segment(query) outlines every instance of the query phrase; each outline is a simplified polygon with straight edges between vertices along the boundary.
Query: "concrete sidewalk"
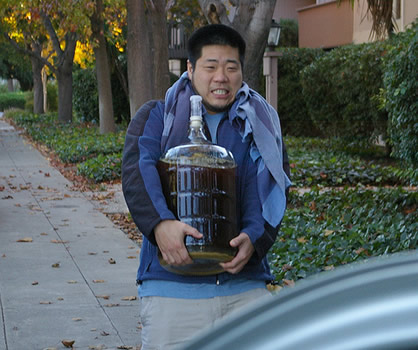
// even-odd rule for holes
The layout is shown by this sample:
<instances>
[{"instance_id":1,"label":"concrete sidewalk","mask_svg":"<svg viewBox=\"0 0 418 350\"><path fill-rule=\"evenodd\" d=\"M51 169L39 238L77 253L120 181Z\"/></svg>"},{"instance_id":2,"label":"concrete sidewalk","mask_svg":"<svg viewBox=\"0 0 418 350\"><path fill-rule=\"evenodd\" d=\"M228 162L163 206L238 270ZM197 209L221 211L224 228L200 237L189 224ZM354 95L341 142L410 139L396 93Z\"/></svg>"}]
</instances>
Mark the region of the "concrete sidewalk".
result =
<instances>
[{"instance_id":1,"label":"concrete sidewalk","mask_svg":"<svg viewBox=\"0 0 418 350\"><path fill-rule=\"evenodd\" d=\"M73 189L71 183L49 164L44 157L21 137L16 130L0 118L0 334L0 350L47 349L66 349L74 340L73 349L139 349L140 339L139 309L135 279L138 263L139 247L98 210L85 194ZM62 340L70 341L66 348Z\"/></svg>"}]
</instances>

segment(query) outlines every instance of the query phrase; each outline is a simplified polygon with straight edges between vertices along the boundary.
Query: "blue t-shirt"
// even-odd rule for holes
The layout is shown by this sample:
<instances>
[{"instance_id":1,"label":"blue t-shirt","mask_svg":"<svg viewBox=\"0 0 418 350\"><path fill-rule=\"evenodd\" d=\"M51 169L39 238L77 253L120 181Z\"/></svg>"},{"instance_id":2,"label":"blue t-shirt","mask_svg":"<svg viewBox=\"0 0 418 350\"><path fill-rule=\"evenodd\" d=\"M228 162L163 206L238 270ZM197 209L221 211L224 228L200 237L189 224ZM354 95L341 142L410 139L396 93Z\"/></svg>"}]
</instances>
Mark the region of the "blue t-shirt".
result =
<instances>
[{"instance_id":1,"label":"blue t-shirt","mask_svg":"<svg viewBox=\"0 0 418 350\"><path fill-rule=\"evenodd\" d=\"M207 114L204 115L204 118L210 132L212 140L212 142L216 144L217 142L217 129L220 121L223 117L225 113L223 111L222 113L214 114L213 115Z\"/></svg>"}]
</instances>

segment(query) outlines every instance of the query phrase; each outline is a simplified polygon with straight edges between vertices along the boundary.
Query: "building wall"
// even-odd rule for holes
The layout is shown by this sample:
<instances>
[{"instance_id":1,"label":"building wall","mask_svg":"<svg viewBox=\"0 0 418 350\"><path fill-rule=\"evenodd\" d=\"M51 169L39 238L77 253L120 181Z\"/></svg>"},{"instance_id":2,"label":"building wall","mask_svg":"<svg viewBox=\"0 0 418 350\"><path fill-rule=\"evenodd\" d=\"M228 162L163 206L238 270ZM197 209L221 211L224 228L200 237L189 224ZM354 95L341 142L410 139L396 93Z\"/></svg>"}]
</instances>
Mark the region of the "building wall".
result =
<instances>
[{"instance_id":1,"label":"building wall","mask_svg":"<svg viewBox=\"0 0 418 350\"><path fill-rule=\"evenodd\" d=\"M375 38L370 36L372 25L372 20L369 14L366 15L367 11L367 0L356 0L354 7L354 18L353 41L355 43L371 42ZM418 15L418 0L393 0L393 7L396 17L396 10L399 5L399 18L396 19L397 26L396 31L404 31L408 25L412 23Z\"/></svg>"},{"instance_id":2,"label":"building wall","mask_svg":"<svg viewBox=\"0 0 418 350\"><path fill-rule=\"evenodd\" d=\"M309 6L298 10L299 34L299 47L320 48L331 48L352 43L353 37L353 13L349 0L341 1L341 6L337 6L337 1L330 1L316 5Z\"/></svg>"},{"instance_id":3,"label":"building wall","mask_svg":"<svg viewBox=\"0 0 418 350\"><path fill-rule=\"evenodd\" d=\"M293 19L298 20L298 14L297 9L305 7L315 4L317 0L276 0L276 4L273 16L273 20L274 18L278 23L281 18L286 19Z\"/></svg>"}]
</instances>

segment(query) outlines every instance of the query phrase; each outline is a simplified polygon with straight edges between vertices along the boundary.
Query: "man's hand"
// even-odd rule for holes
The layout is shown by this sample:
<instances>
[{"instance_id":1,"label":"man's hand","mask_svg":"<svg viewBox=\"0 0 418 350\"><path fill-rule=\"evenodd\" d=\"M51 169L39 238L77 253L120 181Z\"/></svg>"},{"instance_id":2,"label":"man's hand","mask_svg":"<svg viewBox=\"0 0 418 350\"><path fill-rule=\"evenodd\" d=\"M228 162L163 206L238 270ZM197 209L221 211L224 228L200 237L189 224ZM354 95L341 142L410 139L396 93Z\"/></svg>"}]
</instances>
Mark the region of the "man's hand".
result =
<instances>
[{"instance_id":1,"label":"man's hand","mask_svg":"<svg viewBox=\"0 0 418 350\"><path fill-rule=\"evenodd\" d=\"M157 224L154 230L155 238L163 258L167 264L175 266L191 264L192 260L189 255L184 243L186 235L190 235L197 239L201 239L203 236L199 231L189 225L188 225L177 220L164 220Z\"/></svg>"},{"instance_id":2,"label":"man's hand","mask_svg":"<svg viewBox=\"0 0 418 350\"><path fill-rule=\"evenodd\" d=\"M227 272L232 274L236 274L240 272L244 267L251 257L254 251L254 248L249 237L246 233L242 232L236 237L230 241L230 246L238 248L238 252L234 258L234 259L228 262L220 264L223 269Z\"/></svg>"}]
</instances>

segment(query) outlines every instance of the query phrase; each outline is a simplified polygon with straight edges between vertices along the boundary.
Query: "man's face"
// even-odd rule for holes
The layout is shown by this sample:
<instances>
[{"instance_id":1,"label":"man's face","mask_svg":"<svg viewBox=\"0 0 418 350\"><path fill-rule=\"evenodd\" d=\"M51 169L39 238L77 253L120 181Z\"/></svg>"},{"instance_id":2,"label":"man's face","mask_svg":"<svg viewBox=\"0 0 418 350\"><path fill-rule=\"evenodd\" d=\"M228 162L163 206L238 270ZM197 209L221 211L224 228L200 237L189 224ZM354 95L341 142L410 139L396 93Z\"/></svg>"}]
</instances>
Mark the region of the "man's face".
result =
<instances>
[{"instance_id":1,"label":"man's face","mask_svg":"<svg viewBox=\"0 0 418 350\"><path fill-rule=\"evenodd\" d=\"M189 61L188 64L188 75L196 92L202 97L204 105L209 114L216 114L227 110L234 102L236 93L240 88L242 84L242 69L239 58L239 53L238 48L234 48L226 45L211 45L202 47L202 55L196 62L194 71Z\"/></svg>"}]
</instances>

